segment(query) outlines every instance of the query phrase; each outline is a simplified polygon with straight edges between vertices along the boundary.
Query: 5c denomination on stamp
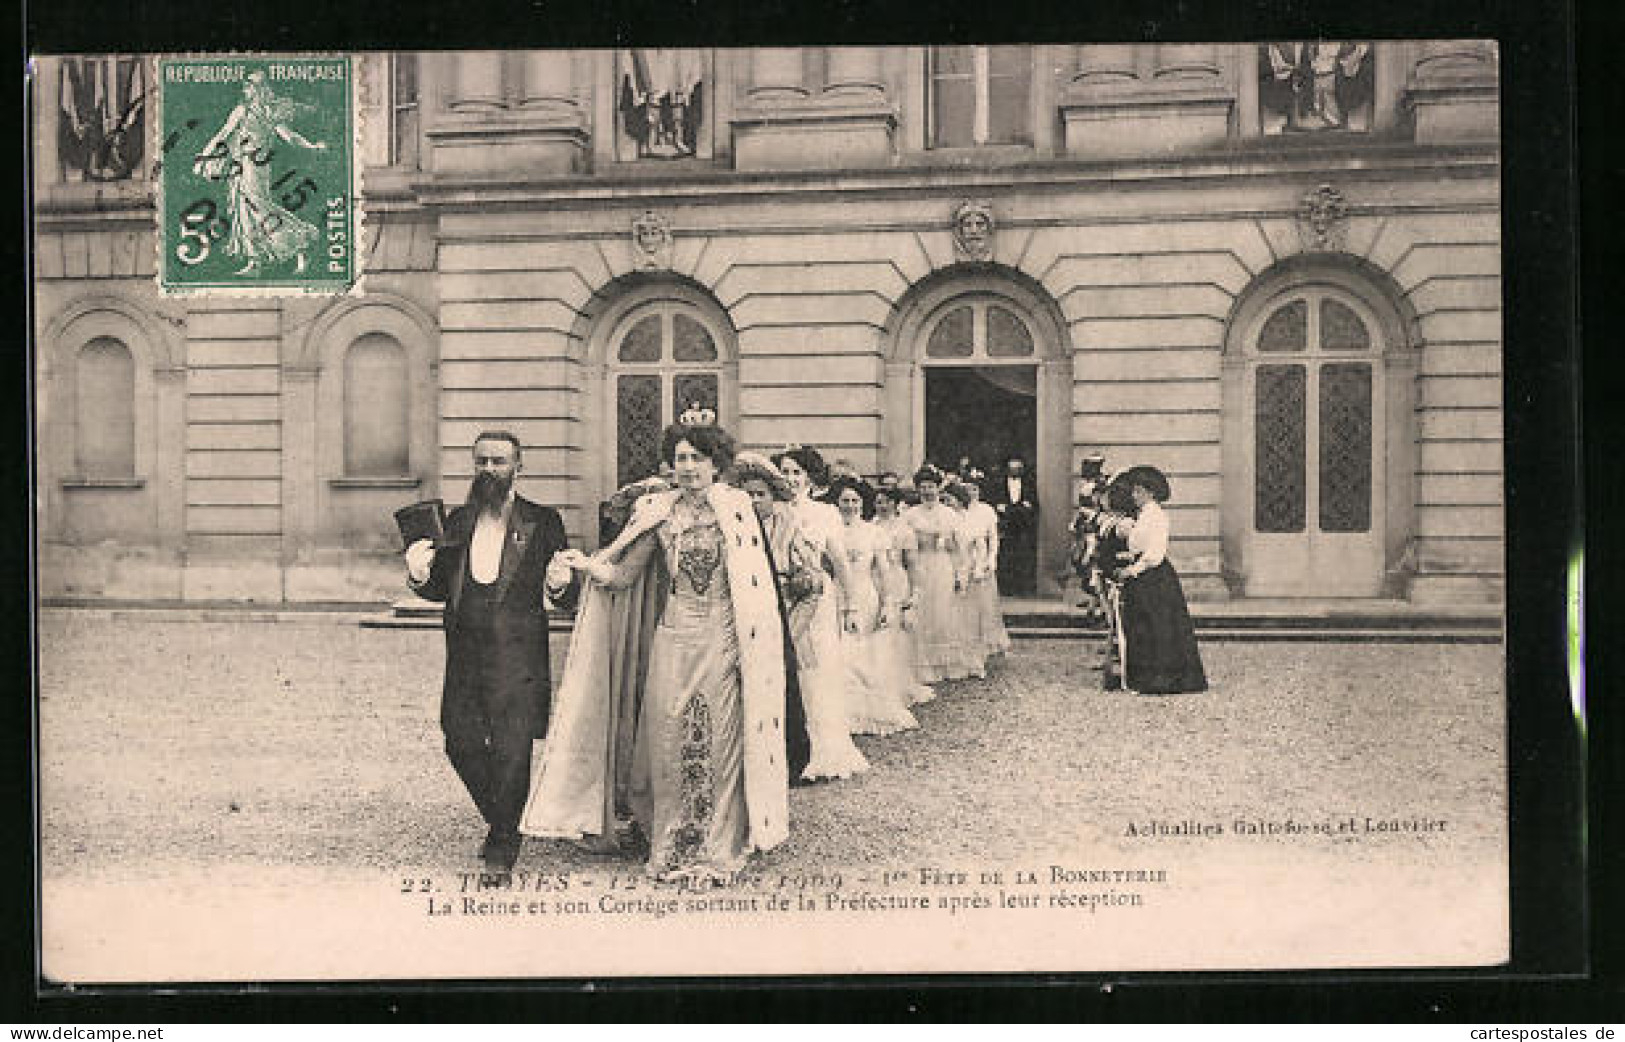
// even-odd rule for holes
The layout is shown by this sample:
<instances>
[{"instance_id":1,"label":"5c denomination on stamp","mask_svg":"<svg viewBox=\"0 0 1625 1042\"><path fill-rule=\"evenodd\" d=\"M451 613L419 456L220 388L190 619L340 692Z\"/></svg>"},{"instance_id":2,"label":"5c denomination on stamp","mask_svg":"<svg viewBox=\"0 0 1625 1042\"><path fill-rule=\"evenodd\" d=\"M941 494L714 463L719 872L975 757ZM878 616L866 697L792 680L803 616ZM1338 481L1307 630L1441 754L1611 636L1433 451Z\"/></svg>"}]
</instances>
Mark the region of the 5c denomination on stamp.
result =
<instances>
[{"instance_id":1,"label":"5c denomination on stamp","mask_svg":"<svg viewBox=\"0 0 1625 1042\"><path fill-rule=\"evenodd\" d=\"M254 293L345 292L356 282L358 223L354 143L356 139L352 67L349 57L229 57L159 61L160 116L158 128L159 281L164 292Z\"/></svg>"}]
</instances>

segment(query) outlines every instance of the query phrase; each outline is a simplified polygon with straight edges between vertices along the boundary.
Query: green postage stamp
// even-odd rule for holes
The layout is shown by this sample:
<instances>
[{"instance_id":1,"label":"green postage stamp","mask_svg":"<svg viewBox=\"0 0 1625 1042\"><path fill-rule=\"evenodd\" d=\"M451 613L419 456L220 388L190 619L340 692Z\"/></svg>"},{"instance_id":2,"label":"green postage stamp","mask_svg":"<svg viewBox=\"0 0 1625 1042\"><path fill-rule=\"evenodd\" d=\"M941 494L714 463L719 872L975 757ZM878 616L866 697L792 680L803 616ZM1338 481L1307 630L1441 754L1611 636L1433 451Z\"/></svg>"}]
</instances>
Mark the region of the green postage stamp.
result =
<instances>
[{"instance_id":1,"label":"green postage stamp","mask_svg":"<svg viewBox=\"0 0 1625 1042\"><path fill-rule=\"evenodd\" d=\"M359 276L353 71L349 57L226 57L159 60L160 119L157 127L160 284L164 292L331 293L348 291Z\"/></svg>"}]
</instances>

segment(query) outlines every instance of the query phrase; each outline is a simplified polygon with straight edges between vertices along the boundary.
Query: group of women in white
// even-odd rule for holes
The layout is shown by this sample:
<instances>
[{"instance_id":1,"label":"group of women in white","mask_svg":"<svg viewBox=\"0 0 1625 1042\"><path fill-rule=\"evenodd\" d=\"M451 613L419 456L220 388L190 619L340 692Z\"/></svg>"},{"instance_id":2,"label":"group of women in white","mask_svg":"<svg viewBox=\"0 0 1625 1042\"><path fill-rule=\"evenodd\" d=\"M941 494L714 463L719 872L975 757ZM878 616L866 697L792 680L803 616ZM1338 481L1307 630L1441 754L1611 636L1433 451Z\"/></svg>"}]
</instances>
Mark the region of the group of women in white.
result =
<instances>
[{"instance_id":1,"label":"group of women in white","mask_svg":"<svg viewBox=\"0 0 1625 1042\"><path fill-rule=\"evenodd\" d=\"M786 605L811 752L800 780L813 781L846 778L869 766L852 735L893 735L919 726L913 708L937 697L931 685L945 680L986 676L988 660L1009 650L993 575L998 549L997 517L981 499L974 481L952 481L935 468L924 468L914 477L917 499L898 488L874 487L852 476L830 480L822 456L811 447L789 447L769 458L744 452L735 460L731 481L749 493L764 527Z\"/></svg>"},{"instance_id":2,"label":"group of women in white","mask_svg":"<svg viewBox=\"0 0 1625 1042\"><path fill-rule=\"evenodd\" d=\"M936 697L932 683L986 674L988 659L1009 648L994 589L998 525L969 482L953 482L929 467L915 476L919 503L904 508L904 493L837 478L819 500L812 493L827 471L816 450L790 447L772 457L736 452L732 438L707 415L686 416L662 435L662 457L672 476L623 488L608 504L621 530L596 554L561 550L558 560L587 577L567 659L519 830L527 835L569 839L598 853L626 850L634 833L647 843L648 873L657 880L691 884L726 882L751 853L773 849L788 837L790 785L850 777L869 768L852 735L886 735L919 727L913 708Z\"/></svg>"},{"instance_id":3,"label":"group of women in white","mask_svg":"<svg viewBox=\"0 0 1625 1042\"><path fill-rule=\"evenodd\" d=\"M554 695L551 720L519 828L526 835L567 839L598 853L628 850L641 835L651 878L682 884L726 883L752 853L771 850L788 839L791 785L851 777L869 766L853 735L889 735L919 727L914 708L939 696L932 684L986 674L989 661L1009 648L995 589L999 534L995 512L981 502L976 477L921 467L911 493L845 476L828 481L824 461L814 449L792 446L770 457L741 451L710 414L695 410L662 434L662 458L670 475L627 486L606 504L619 529L595 555L560 550L556 559L586 577L566 665ZM1207 682L1179 580L1166 555L1169 528L1159 505L1171 495L1167 478L1145 465L1114 477L1092 517L1093 567L1107 581L1124 688L1147 696L1202 691Z\"/></svg>"}]
</instances>

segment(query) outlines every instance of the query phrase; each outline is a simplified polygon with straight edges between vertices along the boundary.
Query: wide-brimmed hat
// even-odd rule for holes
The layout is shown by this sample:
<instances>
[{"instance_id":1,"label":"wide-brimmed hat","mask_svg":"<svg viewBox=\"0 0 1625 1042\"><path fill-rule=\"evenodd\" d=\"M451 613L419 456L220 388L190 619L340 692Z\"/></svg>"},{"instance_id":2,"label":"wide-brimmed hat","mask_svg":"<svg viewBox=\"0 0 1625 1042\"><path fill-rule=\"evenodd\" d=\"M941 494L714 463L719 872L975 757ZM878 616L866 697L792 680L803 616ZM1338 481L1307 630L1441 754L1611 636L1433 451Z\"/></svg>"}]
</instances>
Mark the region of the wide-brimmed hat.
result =
<instances>
[{"instance_id":1,"label":"wide-brimmed hat","mask_svg":"<svg viewBox=\"0 0 1625 1042\"><path fill-rule=\"evenodd\" d=\"M968 507L971 501L970 484L962 480L951 478L942 487L941 491L943 495L951 497L963 507Z\"/></svg>"},{"instance_id":2,"label":"wide-brimmed hat","mask_svg":"<svg viewBox=\"0 0 1625 1042\"><path fill-rule=\"evenodd\" d=\"M822 487L827 483L829 476L829 467L822 455L817 449L810 446L790 444L772 455L770 462L777 461L787 457L794 460L806 474L809 482L816 487Z\"/></svg>"},{"instance_id":3,"label":"wide-brimmed hat","mask_svg":"<svg viewBox=\"0 0 1625 1042\"><path fill-rule=\"evenodd\" d=\"M1123 472L1116 480L1131 488L1137 486L1145 488L1157 502L1165 502L1171 497L1171 489L1167 478L1158 468L1148 465L1136 465Z\"/></svg>"},{"instance_id":4,"label":"wide-brimmed hat","mask_svg":"<svg viewBox=\"0 0 1625 1042\"><path fill-rule=\"evenodd\" d=\"M646 495L670 490L674 486L667 480L657 475L624 485L615 492L602 504L601 515L618 527L628 520L637 501Z\"/></svg>"},{"instance_id":5,"label":"wide-brimmed hat","mask_svg":"<svg viewBox=\"0 0 1625 1042\"><path fill-rule=\"evenodd\" d=\"M924 462L916 472L913 479L916 487L923 481L930 481L937 484L940 488L945 482L947 475L941 468L930 462Z\"/></svg>"},{"instance_id":6,"label":"wide-brimmed hat","mask_svg":"<svg viewBox=\"0 0 1625 1042\"><path fill-rule=\"evenodd\" d=\"M747 451L737 453L729 476L729 483L739 487L752 480L759 480L766 484L774 499L785 502L793 500L794 494L782 472L765 456L755 452Z\"/></svg>"}]
</instances>

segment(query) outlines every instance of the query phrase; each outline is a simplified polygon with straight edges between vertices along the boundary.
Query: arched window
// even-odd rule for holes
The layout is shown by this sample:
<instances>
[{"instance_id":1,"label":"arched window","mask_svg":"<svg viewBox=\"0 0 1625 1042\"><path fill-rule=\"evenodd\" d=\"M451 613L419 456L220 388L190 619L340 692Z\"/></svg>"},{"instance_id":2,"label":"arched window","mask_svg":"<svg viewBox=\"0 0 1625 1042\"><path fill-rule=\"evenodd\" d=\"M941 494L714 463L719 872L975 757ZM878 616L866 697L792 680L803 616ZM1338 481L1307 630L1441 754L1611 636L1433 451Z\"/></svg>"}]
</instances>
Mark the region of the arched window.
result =
<instances>
[{"instance_id":1,"label":"arched window","mask_svg":"<svg viewBox=\"0 0 1625 1042\"><path fill-rule=\"evenodd\" d=\"M717 412L721 423L728 423L723 392L725 331L719 320L687 300L663 298L636 305L617 321L607 345L615 421L614 430L609 432L616 451L616 482L621 485L650 475L659 470L659 432L693 403Z\"/></svg>"},{"instance_id":2,"label":"arched window","mask_svg":"<svg viewBox=\"0 0 1625 1042\"><path fill-rule=\"evenodd\" d=\"M1368 532L1372 523L1373 469L1373 362L1366 358L1329 356L1368 351L1372 343L1368 325L1349 305L1322 290L1305 290L1278 304L1265 321L1254 345L1261 358L1255 374L1255 522L1258 532L1304 532L1310 520L1309 502L1314 500L1314 523L1320 532Z\"/></svg>"},{"instance_id":3,"label":"arched window","mask_svg":"<svg viewBox=\"0 0 1625 1042\"><path fill-rule=\"evenodd\" d=\"M924 442L925 458L947 467L964 457L990 472L1015 456L1032 462L1038 453L1038 407L1039 361L1029 314L1010 297L986 293L969 293L950 298L927 317L923 326Z\"/></svg>"},{"instance_id":4,"label":"arched window","mask_svg":"<svg viewBox=\"0 0 1625 1042\"><path fill-rule=\"evenodd\" d=\"M368 333L356 339L346 352L344 362L343 415L344 466L346 477L400 477L410 473L410 392L408 362L403 345L385 333Z\"/></svg>"},{"instance_id":5,"label":"arched window","mask_svg":"<svg viewBox=\"0 0 1625 1042\"><path fill-rule=\"evenodd\" d=\"M929 276L906 293L889 328L879 465L900 472L928 461L950 468L966 457L997 487L1003 466L1017 456L1025 462L1041 502L1064 504L1070 499L1069 481L1073 468L1073 351L1061 309L1039 284L1011 270L969 266ZM1040 509L1036 539L1025 549L1012 543L1007 562L1019 562L1018 573L1036 576L1039 588L1053 592L1052 577L1062 568L1069 513L1062 507Z\"/></svg>"},{"instance_id":6,"label":"arched window","mask_svg":"<svg viewBox=\"0 0 1625 1042\"><path fill-rule=\"evenodd\" d=\"M1251 432L1244 445L1250 488L1243 493L1251 515L1244 529L1249 595L1288 595L1307 592L1372 596L1379 590L1383 566L1384 461L1386 449L1382 324L1367 304L1333 284L1309 282L1287 287L1268 297L1242 332L1246 417Z\"/></svg>"},{"instance_id":7,"label":"arched window","mask_svg":"<svg viewBox=\"0 0 1625 1042\"><path fill-rule=\"evenodd\" d=\"M1034 340L1026 321L1008 306L995 299L974 298L945 309L936 316L926 340L926 359L1027 358L1034 354Z\"/></svg>"},{"instance_id":8,"label":"arched window","mask_svg":"<svg viewBox=\"0 0 1625 1042\"><path fill-rule=\"evenodd\" d=\"M119 479L135 477L135 364L129 348L120 340L110 337L96 337L80 348L76 359L75 443L77 476L89 479Z\"/></svg>"}]
</instances>

